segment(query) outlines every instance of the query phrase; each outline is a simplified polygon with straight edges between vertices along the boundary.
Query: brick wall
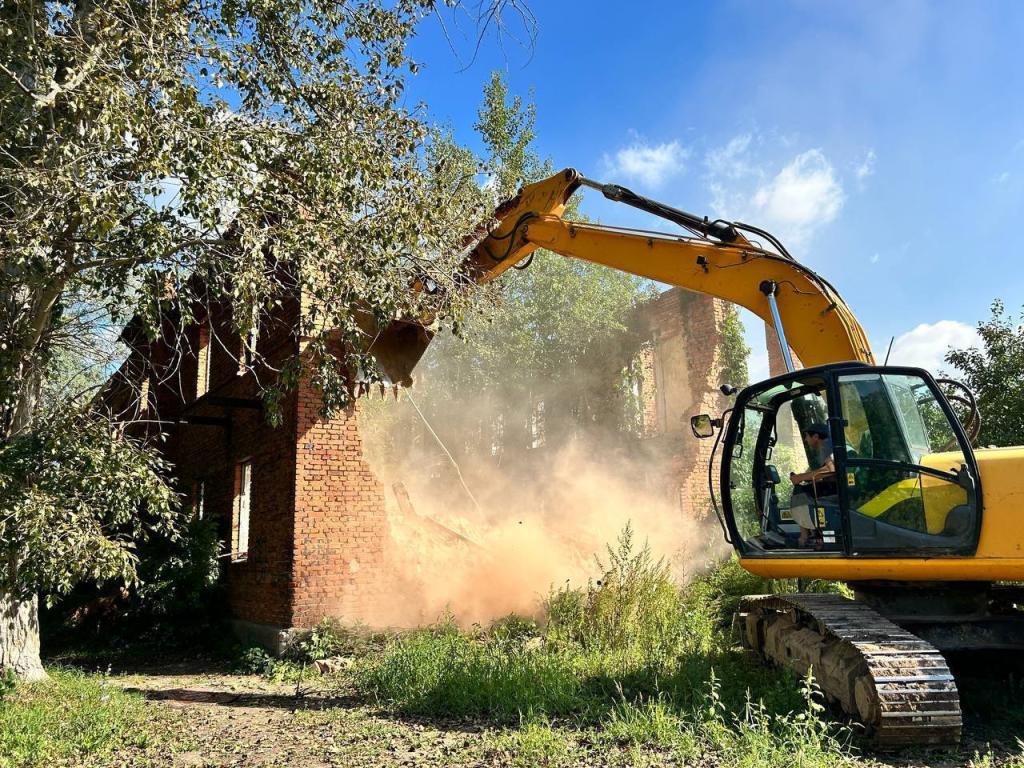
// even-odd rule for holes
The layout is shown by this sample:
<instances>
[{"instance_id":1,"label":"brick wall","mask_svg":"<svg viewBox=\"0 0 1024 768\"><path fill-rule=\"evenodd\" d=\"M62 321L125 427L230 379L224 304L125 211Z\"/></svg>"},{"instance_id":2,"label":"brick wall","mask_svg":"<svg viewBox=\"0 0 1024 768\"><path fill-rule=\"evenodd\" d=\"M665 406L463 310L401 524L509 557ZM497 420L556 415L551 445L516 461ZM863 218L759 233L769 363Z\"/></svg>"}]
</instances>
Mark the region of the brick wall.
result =
<instances>
[{"instance_id":1,"label":"brick wall","mask_svg":"<svg viewBox=\"0 0 1024 768\"><path fill-rule=\"evenodd\" d=\"M225 401L252 402L276 366L299 349L295 334L299 304L287 302L271 325L261 330L256 351L270 365L240 366L242 341L230 331L229 313L214 307L206 320L212 337L201 353L198 326L180 331L168 325L164 341L144 351L157 369L149 389L153 414L163 421L168 438L160 447L174 465L179 489L188 495L199 480L205 484L205 515L217 520L222 541L229 547L235 518L236 468L244 460L252 463L248 553L244 562L225 557L222 564L233 618L281 628L311 626L327 615L368 622L385 613L385 552L388 530L383 486L365 461L355 408L330 420L322 418L320 394L306 383L283 401L280 425L272 428L259 408L217 405ZM640 417L644 429L635 449L643 454L646 476L640 480L677 503L682 515L700 519L709 512L707 465L713 441L695 439L689 430L689 417L701 413L720 414L726 402L718 391L724 303L708 297L672 288L639 311L650 340L639 350L643 397ZM195 399L204 355L209 355L210 372L208 393ZM220 420L217 424L177 424L181 416Z\"/></svg>"},{"instance_id":2,"label":"brick wall","mask_svg":"<svg viewBox=\"0 0 1024 768\"><path fill-rule=\"evenodd\" d=\"M355 408L333 419L325 420L320 415L321 402L318 393L305 383L297 396L297 439L295 469L295 516L292 626L311 626L328 614L350 620L370 621L381 597L385 540L388 534L383 487L364 459Z\"/></svg>"},{"instance_id":3,"label":"brick wall","mask_svg":"<svg viewBox=\"0 0 1024 768\"><path fill-rule=\"evenodd\" d=\"M644 387L641 407L646 428L642 448L653 467L648 479L677 504L683 515L695 519L703 519L711 510L707 476L707 467L714 441L695 439L689 427L690 418L701 413L720 414L725 405L725 399L719 391L721 369L720 348L727 304L711 297L679 289L670 289L640 309L640 318L648 330L652 345L651 353L640 352L645 384L648 379L647 370L652 372L653 386Z\"/></svg>"}]
</instances>

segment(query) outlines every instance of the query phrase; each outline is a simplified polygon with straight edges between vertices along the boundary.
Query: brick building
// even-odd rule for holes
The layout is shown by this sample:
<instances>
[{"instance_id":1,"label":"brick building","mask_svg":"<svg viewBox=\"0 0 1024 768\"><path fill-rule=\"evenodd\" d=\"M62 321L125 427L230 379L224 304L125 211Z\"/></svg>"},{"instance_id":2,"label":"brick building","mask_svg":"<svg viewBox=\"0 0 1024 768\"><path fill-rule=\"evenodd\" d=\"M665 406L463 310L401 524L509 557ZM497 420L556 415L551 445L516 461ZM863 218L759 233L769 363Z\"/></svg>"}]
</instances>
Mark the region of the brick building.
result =
<instances>
[{"instance_id":1,"label":"brick building","mask_svg":"<svg viewBox=\"0 0 1024 768\"><path fill-rule=\"evenodd\" d=\"M260 384L285 360L302 351L307 341L297 334L300 305L286 302L256 338L242 340L232 332L229 311L214 306L200 323L181 330L169 316L158 341L149 343L126 329L124 337L134 352L113 380L108 403L145 423L156 424L167 437L158 444L173 466L178 486L196 514L217 521L226 553L224 572L232 617L241 635L278 649L291 628L309 627L326 615L365 621L376 601L386 600L388 523L384 486L367 462L355 408L331 420L321 418L319 393L305 382L282 401L278 426L269 425L260 400ZM726 305L709 297L672 288L640 309L638 317L648 341L635 353L643 372L638 384L640 429L630 450L643 451L648 476L641 480L677 500L680 514L701 518L708 512L707 465L711 444L689 435L690 415L721 411L725 401L719 393L720 347Z\"/></svg>"}]
</instances>

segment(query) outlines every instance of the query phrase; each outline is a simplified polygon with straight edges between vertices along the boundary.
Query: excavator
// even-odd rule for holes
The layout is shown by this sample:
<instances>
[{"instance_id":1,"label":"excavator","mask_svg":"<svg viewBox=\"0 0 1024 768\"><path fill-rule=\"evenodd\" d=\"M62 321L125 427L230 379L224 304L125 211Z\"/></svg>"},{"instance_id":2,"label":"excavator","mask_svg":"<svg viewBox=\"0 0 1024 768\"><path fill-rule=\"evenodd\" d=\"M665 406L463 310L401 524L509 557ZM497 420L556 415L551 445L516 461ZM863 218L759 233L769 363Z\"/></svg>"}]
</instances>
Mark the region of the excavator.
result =
<instances>
[{"instance_id":1,"label":"excavator","mask_svg":"<svg viewBox=\"0 0 1024 768\"><path fill-rule=\"evenodd\" d=\"M569 168L545 180L527 185L467 241L461 271L467 285L488 283L512 267L523 268L538 248L734 302L756 314L775 330L787 372L738 390L723 384L723 394L734 399L721 415L694 415L690 426L696 438L716 440L708 474L712 501L724 534L746 571L773 579L844 581L852 595L805 593L747 596L742 602L735 621L742 642L770 662L813 675L827 698L860 723L879 748L958 744L963 724L957 684L947 662L947 654L981 650L1024 651L1024 587L1012 583L1024 581L1024 447L974 449L980 423L976 402L967 388L918 368L877 365L864 330L840 294L821 276L795 260L772 234L750 225L693 215L612 184L600 184ZM650 232L568 220L563 215L569 198L582 186L680 226L680 233ZM412 369L431 340L426 323L396 320L376 335L370 350L393 383L409 385Z\"/></svg>"}]
</instances>

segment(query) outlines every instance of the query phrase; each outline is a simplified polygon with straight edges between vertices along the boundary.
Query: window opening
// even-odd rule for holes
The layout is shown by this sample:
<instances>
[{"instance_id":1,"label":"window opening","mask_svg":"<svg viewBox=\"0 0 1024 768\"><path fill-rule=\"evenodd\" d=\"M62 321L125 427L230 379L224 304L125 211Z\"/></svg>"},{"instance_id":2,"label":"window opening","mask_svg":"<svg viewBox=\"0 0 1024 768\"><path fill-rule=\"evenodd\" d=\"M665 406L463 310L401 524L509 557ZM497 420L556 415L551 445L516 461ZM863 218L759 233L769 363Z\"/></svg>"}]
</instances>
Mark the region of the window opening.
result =
<instances>
[{"instance_id":1,"label":"window opening","mask_svg":"<svg viewBox=\"0 0 1024 768\"><path fill-rule=\"evenodd\" d=\"M199 327L198 358L198 368L196 398L201 397L208 392L210 383L211 363L212 352L210 342L210 330L206 325Z\"/></svg>"},{"instance_id":2,"label":"window opening","mask_svg":"<svg viewBox=\"0 0 1024 768\"><path fill-rule=\"evenodd\" d=\"M245 461L236 466L234 514L232 530L232 561L241 562L248 559L248 547L251 493L251 462Z\"/></svg>"},{"instance_id":3,"label":"window opening","mask_svg":"<svg viewBox=\"0 0 1024 768\"><path fill-rule=\"evenodd\" d=\"M205 515L205 480L198 480L193 483L192 503L193 513L197 520L203 520Z\"/></svg>"}]
</instances>

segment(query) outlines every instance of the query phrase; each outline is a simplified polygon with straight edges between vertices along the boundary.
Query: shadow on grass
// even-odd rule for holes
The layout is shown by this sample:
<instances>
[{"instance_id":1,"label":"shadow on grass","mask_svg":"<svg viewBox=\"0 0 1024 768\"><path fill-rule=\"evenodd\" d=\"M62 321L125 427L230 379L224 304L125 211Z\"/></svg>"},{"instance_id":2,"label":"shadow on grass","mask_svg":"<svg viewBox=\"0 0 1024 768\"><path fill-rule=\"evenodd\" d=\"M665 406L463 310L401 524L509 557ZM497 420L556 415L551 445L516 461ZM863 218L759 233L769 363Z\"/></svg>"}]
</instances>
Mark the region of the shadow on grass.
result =
<instances>
[{"instance_id":1,"label":"shadow on grass","mask_svg":"<svg viewBox=\"0 0 1024 768\"><path fill-rule=\"evenodd\" d=\"M181 688L159 689L136 687L124 687L125 692L140 695L148 700L166 702L185 706L192 705L211 705L229 707L254 708L269 708L291 710L324 710L338 708L350 709L367 705L366 701L360 697L345 695L332 695L278 694L205 690L200 688Z\"/></svg>"}]
</instances>

